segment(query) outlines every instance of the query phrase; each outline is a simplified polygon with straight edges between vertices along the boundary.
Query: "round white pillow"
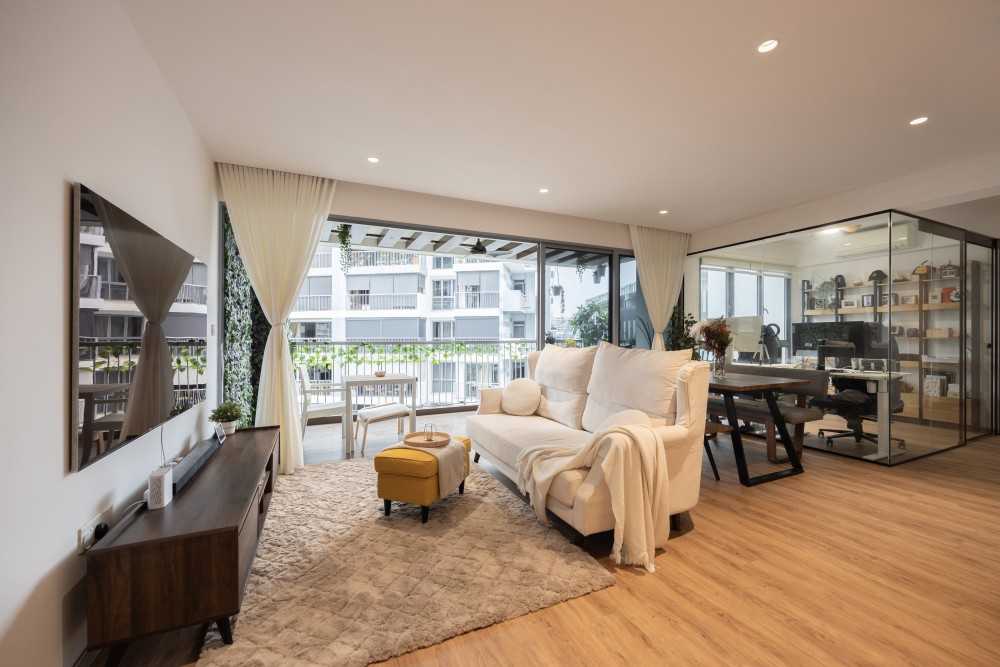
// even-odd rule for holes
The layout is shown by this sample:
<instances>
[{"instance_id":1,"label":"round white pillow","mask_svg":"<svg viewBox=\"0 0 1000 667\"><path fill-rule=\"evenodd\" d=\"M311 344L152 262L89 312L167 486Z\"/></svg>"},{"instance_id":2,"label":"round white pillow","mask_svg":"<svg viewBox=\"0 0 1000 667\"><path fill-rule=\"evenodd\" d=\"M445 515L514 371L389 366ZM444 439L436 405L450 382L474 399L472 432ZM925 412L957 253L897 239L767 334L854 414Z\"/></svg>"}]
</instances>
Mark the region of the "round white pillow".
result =
<instances>
[{"instance_id":1,"label":"round white pillow","mask_svg":"<svg viewBox=\"0 0 1000 667\"><path fill-rule=\"evenodd\" d=\"M541 389L539 384L530 378L519 378L511 382L503 389L501 399L501 408L503 412L510 415L525 416L534 414L538 407L541 397Z\"/></svg>"}]
</instances>

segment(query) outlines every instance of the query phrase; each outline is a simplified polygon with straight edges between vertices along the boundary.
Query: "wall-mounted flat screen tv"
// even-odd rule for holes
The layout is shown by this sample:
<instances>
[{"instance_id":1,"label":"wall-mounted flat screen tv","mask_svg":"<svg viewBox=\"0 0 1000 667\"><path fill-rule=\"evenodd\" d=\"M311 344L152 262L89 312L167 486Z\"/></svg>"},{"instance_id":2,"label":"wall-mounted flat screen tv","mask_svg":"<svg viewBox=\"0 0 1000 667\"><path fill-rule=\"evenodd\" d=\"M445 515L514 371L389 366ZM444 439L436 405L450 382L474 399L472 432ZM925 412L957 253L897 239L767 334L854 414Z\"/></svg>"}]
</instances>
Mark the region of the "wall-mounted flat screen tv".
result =
<instances>
[{"instance_id":1,"label":"wall-mounted flat screen tv","mask_svg":"<svg viewBox=\"0 0 1000 667\"><path fill-rule=\"evenodd\" d=\"M72 188L72 300L70 428L72 470L82 469L205 399L207 371L206 355L207 317L207 265L89 188L78 184Z\"/></svg>"}]
</instances>

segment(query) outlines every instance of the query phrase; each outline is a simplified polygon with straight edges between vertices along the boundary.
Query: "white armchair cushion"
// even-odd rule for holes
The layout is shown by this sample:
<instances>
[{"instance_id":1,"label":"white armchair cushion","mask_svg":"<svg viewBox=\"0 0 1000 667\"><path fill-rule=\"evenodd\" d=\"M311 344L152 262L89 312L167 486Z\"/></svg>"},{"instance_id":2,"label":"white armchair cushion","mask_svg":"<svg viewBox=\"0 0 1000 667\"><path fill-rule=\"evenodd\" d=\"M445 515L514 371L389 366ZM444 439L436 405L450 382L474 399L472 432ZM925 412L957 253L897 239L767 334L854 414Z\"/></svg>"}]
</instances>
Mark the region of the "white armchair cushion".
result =
<instances>
[{"instance_id":1,"label":"white armchair cushion","mask_svg":"<svg viewBox=\"0 0 1000 667\"><path fill-rule=\"evenodd\" d=\"M501 406L502 412L511 415L526 416L534 414L538 407L541 397L541 390L539 384L530 378L520 378L514 380L503 389L501 399Z\"/></svg>"},{"instance_id":2,"label":"white armchair cushion","mask_svg":"<svg viewBox=\"0 0 1000 667\"><path fill-rule=\"evenodd\" d=\"M582 418L582 427L587 431L596 432L604 421L616 413L629 409L640 410L651 418L653 425L674 423L677 411L676 398L679 372L682 366L691 361L692 353L690 349L675 351L656 351L640 349L627 349L602 342L597 349L588 387L588 396Z\"/></svg>"},{"instance_id":3,"label":"white armchair cushion","mask_svg":"<svg viewBox=\"0 0 1000 667\"><path fill-rule=\"evenodd\" d=\"M541 398L537 411L538 415L555 421L577 430L582 429L582 418L587 399L587 390L596 351L595 347L581 348L564 348L549 344L544 348L538 358L537 365L534 371L534 378L541 387Z\"/></svg>"}]
</instances>

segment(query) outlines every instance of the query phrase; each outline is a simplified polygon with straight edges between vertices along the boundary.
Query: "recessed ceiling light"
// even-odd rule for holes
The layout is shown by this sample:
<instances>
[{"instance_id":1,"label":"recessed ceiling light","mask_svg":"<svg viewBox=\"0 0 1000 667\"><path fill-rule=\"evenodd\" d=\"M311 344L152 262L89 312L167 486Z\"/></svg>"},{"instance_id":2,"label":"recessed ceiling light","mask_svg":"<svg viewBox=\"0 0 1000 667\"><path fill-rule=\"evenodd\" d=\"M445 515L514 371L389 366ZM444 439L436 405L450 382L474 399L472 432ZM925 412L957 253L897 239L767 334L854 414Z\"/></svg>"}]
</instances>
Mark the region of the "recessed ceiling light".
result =
<instances>
[{"instance_id":1,"label":"recessed ceiling light","mask_svg":"<svg viewBox=\"0 0 1000 667\"><path fill-rule=\"evenodd\" d=\"M908 122L912 126L922 125L928 121L928 117L924 116L915 118Z\"/></svg>"},{"instance_id":2,"label":"recessed ceiling light","mask_svg":"<svg viewBox=\"0 0 1000 667\"><path fill-rule=\"evenodd\" d=\"M757 50L760 53L767 53L773 51L778 45L778 41L774 39L769 39L758 45Z\"/></svg>"},{"instance_id":3,"label":"recessed ceiling light","mask_svg":"<svg viewBox=\"0 0 1000 667\"><path fill-rule=\"evenodd\" d=\"M669 214L669 210L663 209L664 210L659 210L659 215L667 215Z\"/></svg>"},{"instance_id":4,"label":"recessed ceiling light","mask_svg":"<svg viewBox=\"0 0 1000 667\"><path fill-rule=\"evenodd\" d=\"M549 188L545 187L542 187L537 191L541 194L545 194L549 193Z\"/></svg>"},{"instance_id":5,"label":"recessed ceiling light","mask_svg":"<svg viewBox=\"0 0 1000 667\"><path fill-rule=\"evenodd\" d=\"M367 161L373 164L379 163L381 159L375 156L368 156Z\"/></svg>"}]
</instances>

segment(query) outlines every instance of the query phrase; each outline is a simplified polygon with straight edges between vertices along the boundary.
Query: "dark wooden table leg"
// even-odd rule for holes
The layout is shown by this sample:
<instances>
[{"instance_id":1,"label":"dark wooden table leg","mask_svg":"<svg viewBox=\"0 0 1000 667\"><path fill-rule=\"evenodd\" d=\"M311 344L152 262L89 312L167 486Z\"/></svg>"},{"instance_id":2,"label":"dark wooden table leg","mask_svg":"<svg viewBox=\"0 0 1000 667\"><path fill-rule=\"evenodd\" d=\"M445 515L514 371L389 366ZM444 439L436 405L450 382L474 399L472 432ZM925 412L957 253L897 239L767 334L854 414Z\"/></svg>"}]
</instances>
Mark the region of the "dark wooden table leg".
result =
<instances>
[{"instance_id":1,"label":"dark wooden table leg","mask_svg":"<svg viewBox=\"0 0 1000 667\"><path fill-rule=\"evenodd\" d=\"M778 406L774 393L770 391L763 393L766 400L776 428L789 460L795 470L802 472L803 470L800 459L796 450L792 439L787 429L787 426Z\"/></svg>"},{"instance_id":2,"label":"dark wooden table leg","mask_svg":"<svg viewBox=\"0 0 1000 667\"><path fill-rule=\"evenodd\" d=\"M749 475L740 432L738 419L733 394L727 392L723 394L723 397L727 412L727 419L732 429L730 435L737 467L738 476L741 484L749 485Z\"/></svg>"},{"instance_id":3,"label":"dark wooden table leg","mask_svg":"<svg viewBox=\"0 0 1000 667\"><path fill-rule=\"evenodd\" d=\"M459 492L460 495L465 493L464 492L465 486L465 481L463 480L460 484L458 488Z\"/></svg>"}]
</instances>

